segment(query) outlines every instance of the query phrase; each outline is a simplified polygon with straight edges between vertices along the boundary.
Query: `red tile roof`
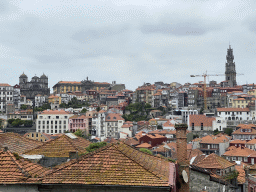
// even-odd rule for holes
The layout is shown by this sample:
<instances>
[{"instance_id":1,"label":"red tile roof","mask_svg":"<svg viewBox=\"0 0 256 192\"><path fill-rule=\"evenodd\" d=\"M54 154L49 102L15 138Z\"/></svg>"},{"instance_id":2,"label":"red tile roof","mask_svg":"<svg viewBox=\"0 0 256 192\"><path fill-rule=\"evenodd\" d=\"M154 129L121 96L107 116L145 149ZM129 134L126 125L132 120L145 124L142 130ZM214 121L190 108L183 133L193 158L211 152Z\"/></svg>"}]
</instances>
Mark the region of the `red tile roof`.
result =
<instances>
[{"instance_id":1,"label":"red tile roof","mask_svg":"<svg viewBox=\"0 0 256 192\"><path fill-rule=\"evenodd\" d=\"M143 143L141 144L136 146L136 148L151 148L153 147L149 144L147 143Z\"/></svg>"},{"instance_id":2,"label":"red tile roof","mask_svg":"<svg viewBox=\"0 0 256 192\"><path fill-rule=\"evenodd\" d=\"M8 147L8 151L9 149L12 153L23 154L25 151L33 149L39 146L43 145L43 143L39 141L36 141L31 139L25 138L22 136L16 133L13 133L10 132L6 133L0 134L0 148Z\"/></svg>"},{"instance_id":3,"label":"red tile roof","mask_svg":"<svg viewBox=\"0 0 256 192\"><path fill-rule=\"evenodd\" d=\"M10 184L31 183L36 183L36 179L33 178L39 178L43 176L49 169L42 167L42 166L35 163L31 163L30 161L23 158L17 155L13 155L10 151L4 151L0 150L0 183L3 184Z\"/></svg>"},{"instance_id":4,"label":"red tile roof","mask_svg":"<svg viewBox=\"0 0 256 192\"><path fill-rule=\"evenodd\" d=\"M217 111L220 112L249 112L250 111L249 108L217 108Z\"/></svg>"},{"instance_id":5,"label":"red tile roof","mask_svg":"<svg viewBox=\"0 0 256 192\"><path fill-rule=\"evenodd\" d=\"M239 147L232 150L227 151L222 155L225 156L230 156L243 157L247 157L253 155L255 155L256 153L256 151L251 150L251 149L244 147L246 148L244 148Z\"/></svg>"},{"instance_id":6,"label":"red tile roof","mask_svg":"<svg viewBox=\"0 0 256 192\"><path fill-rule=\"evenodd\" d=\"M63 164L56 170L46 176L42 181L43 184L75 184L98 185L114 185L137 186L149 186L168 187L174 184L173 180L174 172L174 164L162 158L147 154L134 149L126 144L120 143L110 144L97 150L97 151L90 153L81 157L77 160L75 159Z\"/></svg>"},{"instance_id":7,"label":"red tile roof","mask_svg":"<svg viewBox=\"0 0 256 192\"><path fill-rule=\"evenodd\" d=\"M225 169L227 168L235 165L235 163L232 163L225 159L219 156L214 153L212 153L206 157L201 161L199 163L198 162L196 166L203 168L212 169Z\"/></svg>"},{"instance_id":8,"label":"red tile roof","mask_svg":"<svg viewBox=\"0 0 256 192\"><path fill-rule=\"evenodd\" d=\"M114 113L110 113L106 116L105 121L109 122L107 121L114 121L123 120L124 122L124 120L121 116L121 114Z\"/></svg>"},{"instance_id":9,"label":"red tile roof","mask_svg":"<svg viewBox=\"0 0 256 192\"><path fill-rule=\"evenodd\" d=\"M253 128L245 127L241 128L243 127L240 128L232 133L232 135L256 135L256 130ZM246 132L242 131L245 129L250 131L251 132Z\"/></svg>"},{"instance_id":10,"label":"red tile roof","mask_svg":"<svg viewBox=\"0 0 256 192\"><path fill-rule=\"evenodd\" d=\"M64 135L61 136L55 139L45 143L43 145L31 150L28 151L24 154L31 155L43 155L47 157L69 157L69 152L72 151L76 151L79 153L77 154L82 154L86 152L86 149L84 149L90 145L90 142L87 140L83 138L77 136L77 137L73 139L68 136L64 134Z\"/></svg>"},{"instance_id":11,"label":"red tile roof","mask_svg":"<svg viewBox=\"0 0 256 192\"><path fill-rule=\"evenodd\" d=\"M45 110L40 113L38 114L71 114L69 113L64 110Z\"/></svg>"},{"instance_id":12,"label":"red tile roof","mask_svg":"<svg viewBox=\"0 0 256 192\"><path fill-rule=\"evenodd\" d=\"M200 115L189 115L189 123L191 127L193 122L194 124L194 126L201 126L201 124L202 122L204 127L205 126L211 127L212 126L212 122L217 119L213 118L215 117L208 117L204 115L198 114Z\"/></svg>"},{"instance_id":13,"label":"red tile roof","mask_svg":"<svg viewBox=\"0 0 256 192\"><path fill-rule=\"evenodd\" d=\"M229 141L230 139L230 137L224 136L219 136L219 137L211 135L208 135L202 138L201 139L200 143L215 144L224 143Z\"/></svg>"}]
</instances>

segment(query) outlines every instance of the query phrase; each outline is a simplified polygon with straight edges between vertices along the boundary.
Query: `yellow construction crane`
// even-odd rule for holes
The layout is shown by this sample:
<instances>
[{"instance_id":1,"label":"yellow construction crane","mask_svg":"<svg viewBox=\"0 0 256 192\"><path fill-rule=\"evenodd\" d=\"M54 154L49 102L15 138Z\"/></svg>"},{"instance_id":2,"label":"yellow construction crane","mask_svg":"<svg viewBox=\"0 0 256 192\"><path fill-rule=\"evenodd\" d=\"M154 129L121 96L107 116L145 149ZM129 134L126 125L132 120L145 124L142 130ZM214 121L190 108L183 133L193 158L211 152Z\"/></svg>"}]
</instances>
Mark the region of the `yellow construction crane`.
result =
<instances>
[{"instance_id":1,"label":"yellow construction crane","mask_svg":"<svg viewBox=\"0 0 256 192\"><path fill-rule=\"evenodd\" d=\"M209 76L225 76L225 74L207 74L207 70L206 73L205 73L202 75L190 75L190 77L204 77L204 90L203 88L204 94L204 109L207 110L207 103L206 88L206 77ZM245 74L236 73L236 75L243 75Z\"/></svg>"},{"instance_id":2,"label":"yellow construction crane","mask_svg":"<svg viewBox=\"0 0 256 192\"><path fill-rule=\"evenodd\" d=\"M202 75L190 75L190 77L204 77L204 86L203 90L204 92L204 110L207 110L207 103L206 88L206 77L209 76L225 76L225 74L207 74L207 70L206 73L205 73Z\"/></svg>"}]
</instances>

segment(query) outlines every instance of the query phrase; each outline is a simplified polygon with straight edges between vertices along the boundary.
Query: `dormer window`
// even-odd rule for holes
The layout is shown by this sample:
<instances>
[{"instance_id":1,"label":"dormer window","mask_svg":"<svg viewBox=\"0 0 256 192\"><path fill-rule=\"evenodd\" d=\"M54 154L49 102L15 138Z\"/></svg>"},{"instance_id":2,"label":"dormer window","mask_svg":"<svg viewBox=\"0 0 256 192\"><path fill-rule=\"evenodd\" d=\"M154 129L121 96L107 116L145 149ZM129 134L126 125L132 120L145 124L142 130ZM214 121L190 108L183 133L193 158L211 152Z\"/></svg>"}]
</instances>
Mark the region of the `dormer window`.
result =
<instances>
[{"instance_id":1,"label":"dormer window","mask_svg":"<svg viewBox=\"0 0 256 192\"><path fill-rule=\"evenodd\" d=\"M116 117L113 117L113 119L116 119Z\"/></svg>"},{"instance_id":2,"label":"dormer window","mask_svg":"<svg viewBox=\"0 0 256 192\"><path fill-rule=\"evenodd\" d=\"M110 119L109 115L107 118L108 119Z\"/></svg>"}]
</instances>

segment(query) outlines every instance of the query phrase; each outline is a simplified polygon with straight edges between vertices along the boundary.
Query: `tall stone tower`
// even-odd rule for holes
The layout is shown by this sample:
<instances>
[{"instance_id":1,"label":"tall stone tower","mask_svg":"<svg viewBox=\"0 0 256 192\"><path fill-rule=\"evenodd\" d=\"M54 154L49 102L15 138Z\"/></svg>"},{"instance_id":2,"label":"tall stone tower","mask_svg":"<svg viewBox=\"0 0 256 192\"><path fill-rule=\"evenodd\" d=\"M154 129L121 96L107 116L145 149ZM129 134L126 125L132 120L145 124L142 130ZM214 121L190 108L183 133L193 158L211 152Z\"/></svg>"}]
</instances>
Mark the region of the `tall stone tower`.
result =
<instances>
[{"instance_id":1,"label":"tall stone tower","mask_svg":"<svg viewBox=\"0 0 256 192\"><path fill-rule=\"evenodd\" d=\"M226 81L228 82L228 86L231 87L233 87L237 85L236 80L236 75L235 62L233 62L234 58L233 53L233 48L232 50L230 45L229 44L229 49L227 49L227 55L226 57L227 61L225 67L225 73Z\"/></svg>"}]
</instances>

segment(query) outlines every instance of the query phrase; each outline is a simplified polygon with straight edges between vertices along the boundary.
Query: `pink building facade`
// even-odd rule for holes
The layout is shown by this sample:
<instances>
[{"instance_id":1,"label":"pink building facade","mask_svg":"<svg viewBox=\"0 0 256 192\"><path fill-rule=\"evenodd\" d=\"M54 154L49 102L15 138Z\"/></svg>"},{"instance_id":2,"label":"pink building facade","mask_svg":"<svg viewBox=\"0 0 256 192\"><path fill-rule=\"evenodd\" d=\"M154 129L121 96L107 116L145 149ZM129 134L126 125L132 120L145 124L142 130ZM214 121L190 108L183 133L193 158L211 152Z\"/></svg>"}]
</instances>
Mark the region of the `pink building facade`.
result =
<instances>
[{"instance_id":1,"label":"pink building facade","mask_svg":"<svg viewBox=\"0 0 256 192\"><path fill-rule=\"evenodd\" d=\"M87 135L88 133L88 129L89 125L87 124L89 124L88 117L84 115L79 115L81 116L75 115L69 118L69 130L70 132L74 132L78 130L79 129L86 132Z\"/></svg>"}]
</instances>

